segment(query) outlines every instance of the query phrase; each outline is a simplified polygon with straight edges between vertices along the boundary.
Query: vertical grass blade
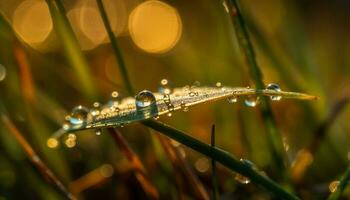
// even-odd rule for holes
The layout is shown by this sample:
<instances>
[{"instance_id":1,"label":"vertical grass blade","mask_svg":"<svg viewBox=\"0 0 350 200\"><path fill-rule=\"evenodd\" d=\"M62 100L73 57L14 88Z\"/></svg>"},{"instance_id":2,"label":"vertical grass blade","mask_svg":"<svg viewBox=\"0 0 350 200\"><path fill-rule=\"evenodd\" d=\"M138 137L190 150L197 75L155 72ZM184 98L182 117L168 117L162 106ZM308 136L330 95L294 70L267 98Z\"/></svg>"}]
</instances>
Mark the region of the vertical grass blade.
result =
<instances>
[{"instance_id":1,"label":"vertical grass blade","mask_svg":"<svg viewBox=\"0 0 350 200\"><path fill-rule=\"evenodd\" d=\"M263 81L263 76L261 71L256 60L255 55L254 49L252 45L244 19L242 15L238 0L231 0L231 11L232 19L234 23L234 28L236 32L241 49L245 57L249 67L249 71L252 78L255 84L256 89L264 89L265 85ZM269 138L269 143L272 149L273 158L276 162L277 166L279 170L284 171L286 163L285 159L285 150L284 150L281 136L276 126L275 119L274 119L270 105L266 98L261 98L261 109L263 118L265 125Z\"/></svg>"},{"instance_id":2,"label":"vertical grass blade","mask_svg":"<svg viewBox=\"0 0 350 200\"><path fill-rule=\"evenodd\" d=\"M63 44L64 51L66 58L75 71L77 76L77 84L80 84L82 91L85 95L85 96L91 100L96 96L97 92L95 87L94 82L89 69L88 64L79 46L79 44L74 34L73 30L68 21L64 7L62 4L61 0L46 0L50 11L52 20L56 31L59 38Z\"/></svg>"},{"instance_id":3,"label":"vertical grass blade","mask_svg":"<svg viewBox=\"0 0 350 200\"><path fill-rule=\"evenodd\" d=\"M118 46L118 43L116 38L111 27L106 11L103 4L102 0L96 0L101 17L103 21L103 23L108 34L114 54L118 63L119 69L122 75L123 81L126 86L127 90L130 95L134 94L134 91L131 82L129 78L128 72L126 68L126 65L121 52Z\"/></svg>"},{"instance_id":4,"label":"vertical grass blade","mask_svg":"<svg viewBox=\"0 0 350 200\"><path fill-rule=\"evenodd\" d=\"M30 145L15 126L12 122L5 114L1 113L1 119L3 123L5 126L14 137L16 140L20 145L29 159L33 164L42 174L51 183L61 192L69 199L76 199L66 188L58 178L46 165L40 158Z\"/></svg>"}]
</instances>

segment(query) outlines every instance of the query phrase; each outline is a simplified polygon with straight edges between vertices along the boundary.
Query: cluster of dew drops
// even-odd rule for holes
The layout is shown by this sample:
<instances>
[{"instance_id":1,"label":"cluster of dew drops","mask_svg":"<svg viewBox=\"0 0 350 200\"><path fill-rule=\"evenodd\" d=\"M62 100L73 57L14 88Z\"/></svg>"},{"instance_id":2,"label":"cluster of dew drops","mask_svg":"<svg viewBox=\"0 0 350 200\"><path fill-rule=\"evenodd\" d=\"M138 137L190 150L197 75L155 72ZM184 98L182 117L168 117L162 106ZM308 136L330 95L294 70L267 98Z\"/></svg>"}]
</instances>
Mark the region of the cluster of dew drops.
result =
<instances>
[{"instance_id":1,"label":"cluster of dew drops","mask_svg":"<svg viewBox=\"0 0 350 200\"><path fill-rule=\"evenodd\" d=\"M71 125L75 126L79 126L84 124L87 116L90 112L94 116L100 115L99 114L104 111L100 109L101 105L97 102L95 102L91 110L85 107L80 105L72 109L71 114L65 117L65 122L63 125L63 130L68 130ZM136 109L148 107L155 104L156 101L152 92L145 90L139 93L135 98ZM162 79L158 88L158 92L166 96L172 94L172 88L170 82L166 79ZM254 107L258 105L260 101L259 96L255 95L252 95L245 98L244 104L249 107ZM69 148L73 148L76 144L77 137L73 132L67 135L64 144ZM113 104L112 109L118 109L119 98L119 94L116 90L111 93L111 103ZM47 142L47 146L51 148L55 148L60 144L56 138L49 138ZM274 90L280 92L281 90L278 84L271 83L266 86L266 89ZM234 103L238 102L238 98L236 96L232 96L228 98L228 103ZM271 96L271 101L277 101L281 100L282 96ZM170 112L167 113L167 116L172 117L171 103L169 103L168 106ZM200 87L200 82L195 82L192 87ZM184 105L182 109L184 112L188 112L188 107ZM217 82L215 87L222 88L221 82ZM101 135L101 129L96 129L96 135ZM153 118L158 120L159 116L158 115Z\"/></svg>"}]
</instances>

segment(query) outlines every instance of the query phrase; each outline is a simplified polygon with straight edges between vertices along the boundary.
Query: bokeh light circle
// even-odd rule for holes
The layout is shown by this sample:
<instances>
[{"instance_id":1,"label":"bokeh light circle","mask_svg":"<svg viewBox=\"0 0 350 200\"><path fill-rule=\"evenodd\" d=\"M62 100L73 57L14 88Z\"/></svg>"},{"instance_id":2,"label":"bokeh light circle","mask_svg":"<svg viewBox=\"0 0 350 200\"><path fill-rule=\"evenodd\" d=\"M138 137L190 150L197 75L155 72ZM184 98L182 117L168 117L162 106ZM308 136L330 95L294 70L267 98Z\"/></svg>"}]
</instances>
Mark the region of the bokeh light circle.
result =
<instances>
[{"instance_id":1,"label":"bokeh light circle","mask_svg":"<svg viewBox=\"0 0 350 200\"><path fill-rule=\"evenodd\" d=\"M180 39L182 32L182 24L181 19L176 9L169 5L163 2L155 0L151 0L142 3L135 8L131 13L129 17L128 26L131 37L134 43L141 49L147 52L152 53L164 53L168 51L174 47Z\"/></svg>"},{"instance_id":2,"label":"bokeh light circle","mask_svg":"<svg viewBox=\"0 0 350 200\"><path fill-rule=\"evenodd\" d=\"M53 28L53 26L49 9L45 1L32 0L28 0L22 2L16 9L13 15L13 25L14 29L19 36L27 43L36 45L44 41L49 35Z\"/></svg>"}]
</instances>

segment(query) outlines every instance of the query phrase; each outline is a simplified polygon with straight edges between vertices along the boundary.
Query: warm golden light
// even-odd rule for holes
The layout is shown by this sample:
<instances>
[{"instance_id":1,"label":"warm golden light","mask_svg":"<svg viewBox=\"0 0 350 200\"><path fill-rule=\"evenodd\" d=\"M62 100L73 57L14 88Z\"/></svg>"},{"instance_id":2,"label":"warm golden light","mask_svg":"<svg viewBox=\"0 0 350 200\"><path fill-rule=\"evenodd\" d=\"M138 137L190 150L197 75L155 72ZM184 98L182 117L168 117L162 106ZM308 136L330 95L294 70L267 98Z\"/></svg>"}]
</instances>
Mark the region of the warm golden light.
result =
<instances>
[{"instance_id":1,"label":"warm golden light","mask_svg":"<svg viewBox=\"0 0 350 200\"><path fill-rule=\"evenodd\" d=\"M137 46L143 50L150 53L163 53L170 50L175 46L179 39L181 35L182 31L182 26L181 19L176 9L167 4L163 2L154 0L150 0L143 3L138 6L134 9L130 15L128 25L129 31L132 39Z\"/></svg>"},{"instance_id":2,"label":"warm golden light","mask_svg":"<svg viewBox=\"0 0 350 200\"><path fill-rule=\"evenodd\" d=\"M59 143L57 139L53 138L49 138L47 141L47 146L50 148L56 148L57 147Z\"/></svg>"},{"instance_id":3,"label":"warm golden light","mask_svg":"<svg viewBox=\"0 0 350 200\"><path fill-rule=\"evenodd\" d=\"M13 25L14 29L19 36L27 43L34 46L44 41L49 35L53 28L53 24L52 23L51 18L48 7L45 1L32 0L24 1L18 6L13 15Z\"/></svg>"}]
</instances>

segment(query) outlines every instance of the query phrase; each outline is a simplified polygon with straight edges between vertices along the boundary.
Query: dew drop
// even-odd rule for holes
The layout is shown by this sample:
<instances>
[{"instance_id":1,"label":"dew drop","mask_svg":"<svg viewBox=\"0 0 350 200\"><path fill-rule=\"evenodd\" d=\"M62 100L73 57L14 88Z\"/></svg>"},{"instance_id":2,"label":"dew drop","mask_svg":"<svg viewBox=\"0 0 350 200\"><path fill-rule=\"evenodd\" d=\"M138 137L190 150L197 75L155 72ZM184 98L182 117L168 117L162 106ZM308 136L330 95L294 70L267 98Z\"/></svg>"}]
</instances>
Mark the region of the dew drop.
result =
<instances>
[{"instance_id":1,"label":"dew drop","mask_svg":"<svg viewBox=\"0 0 350 200\"><path fill-rule=\"evenodd\" d=\"M144 116L142 117L146 119L158 115L158 111L155 97L152 92L145 90L143 90L137 94L135 103L136 105L137 113Z\"/></svg>"},{"instance_id":2,"label":"dew drop","mask_svg":"<svg viewBox=\"0 0 350 200\"><path fill-rule=\"evenodd\" d=\"M222 88L222 83L221 82L217 82L216 85L216 87L220 88L221 86Z\"/></svg>"},{"instance_id":3,"label":"dew drop","mask_svg":"<svg viewBox=\"0 0 350 200\"><path fill-rule=\"evenodd\" d=\"M170 112L166 115L169 117L173 116L172 115L172 113Z\"/></svg>"},{"instance_id":4,"label":"dew drop","mask_svg":"<svg viewBox=\"0 0 350 200\"><path fill-rule=\"evenodd\" d=\"M50 148L56 148L57 147L59 143L57 139L55 138L49 138L47 141L47 146Z\"/></svg>"},{"instance_id":5,"label":"dew drop","mask_svg":"<svg viewBox=\"0 0 350 200\"><path fill-rule=\"evenodd\" d=\"M235 177L235 180L243 184L249 184L250 183L250 179L249 179L246 177L238 173L237 173Z\"/></svg>"},{"instance_id":6,"label":"dew drop","mask_svg":"<svg viewBox=\"0 0 350 200\"><path fill-rule=\"evenodd\" d=\"M329 185L329 189L331 193L332 191L332 193L336 191L338 186L339 186L340 182L341 181L334 180L336 181L332 181Z\"/></svg>"},{"instance_id":7,"label":"dew drop","mask_svg":"<svg viewBox=\"0 0 350 200\"><path fill-rule=\"evenodd\" d=\"M259 104L260 100L259 101L259 97L254 96L250 96L246 98L244 102L246 106L253 107L254 107Z\"/></svg>"},{"instance_id":8,"label":"dew drop","mask_svg":"<svg viewBox=\"0 0 350 200\"><path fill-rule=\"evenodd\" d=\"M167 95L171 93L172 91L172 89L171 89L169 81L167 79L163 79L160 81L160 85L158 91L163 94Z\"/></svg>"},{"instance_id":9,"label":"dew drop","mask_svg":"<svg viewBox=\"0 0 350 200\"><path fill-rule=\"evenodd\" d=\"M65 145L69 148L73 148L76 144L76 135L71 133L72 134L68 134L67 139L65 141Z\"/></svg>"},{"instance_id":10,"label":"dew drop","mask_svg":"<svg viewBox=\"0 0 350 200\"><path fill-rule=\"evenodd\" d=\"M99 136L100 136L102 132L101 129L97 129L95 132L96 135Z\"/></svg>"},{"instance_id":11,"label":"dew drop","mask_svg":"<svg viewBox=\"0 0 350 200\"><path fill-rule=\"evenodd\" d=\"M280 92L281 90L279 85L275 83L271 83L267 85L266 89L273 90L277 92ZM282 99L282 96L278 96L280 95L276 96L272 96L269 98L273 101L278 101Z\"/></svg>"},{"instance_id":12,"label":"dew drop","mask_svg":"<svg viewBox=\"0 0 350 200\"><path fill-rule=\"evenodd\" d=\"M203 173L207 172L209 169L210 163L208 159L204 157L200 157L202 158L197 159L195 163L195 169L200 172Z\"/></svg>"},{"instance_id":13,"label":"dew drop","mask_svg":"<svg viewBox=\"0 0 350 200\"><path fill-rule=\"evenodd\" d=\"M119 95L120 94L116 91L113 91L111 94L112 99L113 98L117 98Z\"/></svg>"},{"instance_id":14,"label":"dew drop","mask_svg":"<svg viewBox=\"0 0 350 200\"><path fill-rule=\"evenodd\" d=\"M100 107L100 103L98 102L94 102L93 105L93 107L97 108Z\"/></svg>"},{"instance_id":15,"label":"dew drop","mask_svg":"<svg viewBox=\"0 0 350 200\"><path fill-rule=\"evenodd\" d=\"M87 108L80 105L72 109L71 115L69 117L69 123L72 125L83 125L83 124L86 120L87 116L89 112L89 110Z\"/></svg>"},{"instance_id":16,"label":"dew drop","mask_svg":"<svg viewBox=\"0 0 350 200\"><path fill-rule=\"evenodd\" d=\"M159 116L155 116L154 119L157 120L159 119Z\"/></svg>"},{"instance_id":17,"label":"dew drop","mask_svg":"<svg viewBox=\"0 0 350 200\"><path fill-rule=\"evenodd\" d=\"M236 96L232 96L228 98L228 102L231 103L235 103L239 100L238 99Z\"/></svg>"}]
</instances>

